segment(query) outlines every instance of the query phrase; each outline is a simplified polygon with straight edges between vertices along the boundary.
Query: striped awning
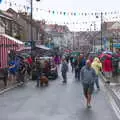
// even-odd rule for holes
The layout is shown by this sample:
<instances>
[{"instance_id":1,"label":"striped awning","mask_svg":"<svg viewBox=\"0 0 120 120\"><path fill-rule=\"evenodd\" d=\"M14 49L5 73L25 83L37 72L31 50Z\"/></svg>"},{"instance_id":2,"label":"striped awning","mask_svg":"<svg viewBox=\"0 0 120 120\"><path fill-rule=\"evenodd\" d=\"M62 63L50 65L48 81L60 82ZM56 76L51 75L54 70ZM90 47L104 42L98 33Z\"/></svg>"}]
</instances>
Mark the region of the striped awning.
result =
<instances>
[{"instance_id":1,"label":"striped awning","mask_svg":"<svg viewBox=\"0 0 120 120\"><path fill-rule=\"evenodd\" d=\"M3 68L7 67L8 59L8 54L10 51L11 50L17 51L15 50L19 49L25 45L20 41L5 34L1 34L0 37L0 58L1 68Z\"/></svg>"}]
</instances>

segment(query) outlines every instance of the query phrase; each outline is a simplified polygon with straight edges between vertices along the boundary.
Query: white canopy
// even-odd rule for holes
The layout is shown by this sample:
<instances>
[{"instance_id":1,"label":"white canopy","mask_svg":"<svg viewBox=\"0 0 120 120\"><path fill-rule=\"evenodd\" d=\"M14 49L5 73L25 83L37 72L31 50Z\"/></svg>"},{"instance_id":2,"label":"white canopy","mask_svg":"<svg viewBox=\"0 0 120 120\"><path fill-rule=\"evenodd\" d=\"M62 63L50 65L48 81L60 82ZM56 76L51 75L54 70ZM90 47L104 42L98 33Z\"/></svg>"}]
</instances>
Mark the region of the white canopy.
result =
<instances>
[{"instance_id":1,"label":"white canopy","mask_svg":"<svg viewBox=\"0 0 120 120\"><path fill-rule=\"evenodd\" d=\"M17 39L5 34L3 34L1 35L9 39L10 40L15 42L19 44L24 44L22 41L18 40Z\"/></svg>"},{"instance_id":2,"label":"white canopy","mask_svg":"<svg viewBox=\"0 0 120 120\"><path fill-rule=\"evenodd\" d=\"M46 50L50 50L51 49L43 45L36 45L36 47Z\"/></svg>"}]
</instances>

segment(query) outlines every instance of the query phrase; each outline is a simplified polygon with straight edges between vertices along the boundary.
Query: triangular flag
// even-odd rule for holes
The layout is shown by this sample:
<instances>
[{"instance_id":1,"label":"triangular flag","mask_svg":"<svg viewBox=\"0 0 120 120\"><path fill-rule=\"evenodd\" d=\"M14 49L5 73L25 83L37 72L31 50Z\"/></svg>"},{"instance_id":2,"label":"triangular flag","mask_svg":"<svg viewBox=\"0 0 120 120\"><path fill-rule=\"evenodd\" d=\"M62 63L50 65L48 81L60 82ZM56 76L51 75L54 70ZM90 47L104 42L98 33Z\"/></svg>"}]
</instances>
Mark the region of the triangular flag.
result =
<instances>
[{"instance_id":1,"label":"triangular flag","mask_svg":"<svg viewBox=\"0 0 120 120\"><path fill-rule=\"evenodd\" d=\"M55 11L52 11L53 14L55 14Z\"/></svg>"},{"instance_id":2,"label":"triangular flag","mask_svg":"<svg viewBox=\"0 0 120 120\"><path fill-rule=\"evenodd\" d=\"M10 5L11 8L12 4L11 1L9 5Z\"/></svg>"},{"instance_id":3,"label":"triangular flag","mask_svg":"<svg viewBox=\"0 0 120 120\"><path fill-rule=\"evenodd\" d=\"M28 5L27 9L28 11L30 7Z\"/></svg>"},{"instance_id":4,"label":"triangular flag","mask_svg":"<svg viewBox=\"0 0 120 120\"><path fill-rule=\"evenodd\" d=\"M38 11L38 8L36 8L36 11Z\"/></svg>"},{"instance_id":5,"label":"triangular flag","mask_svg":"<svg viewBox=\"0 0 120 120\"><path fill-rule=\"evenodd\" d=\"M76 13L74 13L74 16L76 16Z\"/></svg>"}]
</instances>

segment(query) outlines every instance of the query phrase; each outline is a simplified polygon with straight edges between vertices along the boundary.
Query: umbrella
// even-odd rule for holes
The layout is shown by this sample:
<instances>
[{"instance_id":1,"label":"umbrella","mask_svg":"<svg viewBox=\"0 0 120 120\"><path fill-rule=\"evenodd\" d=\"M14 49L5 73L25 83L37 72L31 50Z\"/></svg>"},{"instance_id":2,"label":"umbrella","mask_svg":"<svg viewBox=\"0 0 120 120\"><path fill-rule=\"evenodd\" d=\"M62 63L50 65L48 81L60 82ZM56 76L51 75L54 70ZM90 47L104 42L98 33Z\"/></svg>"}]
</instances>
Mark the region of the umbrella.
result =
<instances>
[{"instance_id":1,"label":"umbrella","mask_svg":"<svg viewBox=\"0 0 120 120\"><path fill-rule=\"evenodd\" d=\"M72 52L71 55L75 56L79 56L80 54L80 52Z\"/></svg>"},{"instance_id":2,"label":"umbrella","mask_svg":"<svg viewBox=\"0 0 120 120\"><path fill-rule=\"evenodd\" d=\"M110 51L104 51L103 54L108 54L112 55L114 53Z\"/></svg>"},{"instance_id":3,"label":"umbrella","mask_svg":"<svg viewBox=\"0 0 120 120\"><path fill-rule=\"evenodd\" d=\"M106 54L102 54L98 57L101 58L105 58L103 57L108 58L112 58L112 55Z\"/></svg>"}]
</instances>

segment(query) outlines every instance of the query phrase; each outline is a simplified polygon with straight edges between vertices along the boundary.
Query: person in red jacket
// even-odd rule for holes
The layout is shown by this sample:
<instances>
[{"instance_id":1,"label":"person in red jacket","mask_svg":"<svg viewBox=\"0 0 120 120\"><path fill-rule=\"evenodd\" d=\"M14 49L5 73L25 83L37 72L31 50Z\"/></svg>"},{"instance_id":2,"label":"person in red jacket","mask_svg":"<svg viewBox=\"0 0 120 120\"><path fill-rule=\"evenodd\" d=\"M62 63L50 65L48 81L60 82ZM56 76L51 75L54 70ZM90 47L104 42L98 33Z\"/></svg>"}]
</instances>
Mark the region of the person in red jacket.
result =
<instances>
[{"instance_id":1,"label":"person in red jacket","mask_svg":"<svg viewBox=\"0 0 120 120\"><path fill-rule=\"evenodd\" d=\"M105 75L106 78L111 79L112 75L113 68L112 63L112 61L110 57L108 57L104 60L103 65L103 71Z\"/></svg>"}]
</instances>

